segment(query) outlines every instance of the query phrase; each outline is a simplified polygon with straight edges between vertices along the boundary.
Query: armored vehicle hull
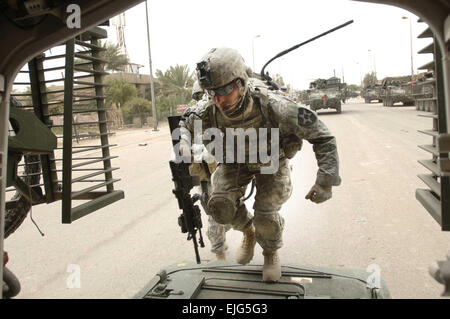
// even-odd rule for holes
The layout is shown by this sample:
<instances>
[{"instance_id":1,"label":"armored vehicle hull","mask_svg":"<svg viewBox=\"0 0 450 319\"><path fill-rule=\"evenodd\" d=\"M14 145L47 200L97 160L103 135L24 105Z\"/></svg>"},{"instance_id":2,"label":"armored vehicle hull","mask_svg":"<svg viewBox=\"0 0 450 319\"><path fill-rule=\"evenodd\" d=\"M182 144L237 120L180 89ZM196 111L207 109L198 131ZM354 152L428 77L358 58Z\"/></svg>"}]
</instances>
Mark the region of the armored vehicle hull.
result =
<instances>
[{"instance_id":1,"label":"armored vehicle hull","mask_svg":"<svg viewBox=\"0 0 450 319\"><path fill-rule=\"evenodd\" d=\"M315 98L310 100L309 103L311 110L316 111L320 109L334 109L339 113L341 113L341 101L339 97L328 97L326 93L319 98Z\"/></svg>"},{"instance_id":2,"label":"armored vehicle hull","mask_svg":"<svg viewBox=\"0 0 450 319\"><path fill-rule=\"evenodd\" d=\"M383 99L383 106L386 106L391 107L396 103L401 102L404 106L408 106L415 105L415 100L412 94L408 93L406 89L397 87L392 87L394 88L387 88L385 91L385 95Z\"/></svg>"},{"instance_id":3,"label":"armored vehicle hull","mask_svg":"<svg viewBox=\"0 0 450 319\"><path fill-rule=\"evenodd\" d=\"M341 101L344 103L347 97L346 93L347 91L345 83L341 83L340 79L335 77L327 79L318 79L310 83L310 90L308 90L308 103L306 103L310 105L311 110L316 111L320 109L335 109L337 113L341 113Z\"/></svg>"},{"instance_id":4,"label":"armored vehicle hull","mask_svg":"<svg viewBox=\"0 0 450 319\"><path fill-rule=\"evenodd\" d=\"M381 98L381 93L379 89L368 89L363 92L363 97L365 101L365 103L370 103L375 100L375 101L379 103L383 101L382 96Z\"/></svg>"},{"instance_id":5,"label":"armored vehicle hull","mask_svg":"<svg viewBox=\"0 0 450 319\"><path fill-rule=\"evenodd\" d=\"M383 106L392 106L396 103L401 102L405 106L410 106L415 104L415 100L413 94L413 89L411 80L411 76L400 76L396 77L387 77L382 80L382 92Z\"/></svg>"},{"instance_id":6,"label":"armored vehicle hull","mask_svg":"<svg viewBox=\"0 0 450 319\"><path fill-rule=\"evenodd\" d=\"M282 278L277 283L268 283L262 282L262 265L258 264L241 265L223 261L217 261L206 264L178 264L163 270L152 279L134 298L142 299L257 299L269 298L274 299L315 299L330 298L349 299L358 298L377 299L392 298L383 280L378 276L376 272L370 273L364 270L352 269L337 269L317 267L290 265L282 265Z\"/></svg>"},{"instance_id":7,"label":"armored vehicle hull","mask_svg":"<svg viewBox=\"0 0 450 319\"><path fill-rule=\"evenodd\" d=\"M417 82L415 84L414 91L413 95L415 100L416 109L420 111L432 112L436 112L437 106L436 108L437 101L436 96L435 79L428 79L423 81Z\"/></svg>"}]
</instances>

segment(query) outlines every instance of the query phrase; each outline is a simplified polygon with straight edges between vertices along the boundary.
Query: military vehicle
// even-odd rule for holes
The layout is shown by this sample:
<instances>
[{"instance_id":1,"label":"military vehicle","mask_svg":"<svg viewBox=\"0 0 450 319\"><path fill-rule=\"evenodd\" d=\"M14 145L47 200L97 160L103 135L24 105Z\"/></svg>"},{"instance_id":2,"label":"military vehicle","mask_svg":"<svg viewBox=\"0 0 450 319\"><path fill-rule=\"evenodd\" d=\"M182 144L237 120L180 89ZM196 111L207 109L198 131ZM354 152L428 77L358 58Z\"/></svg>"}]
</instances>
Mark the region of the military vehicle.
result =
<instances>
[{"instance_id":1,"label":"military vehicle","mask_svg":"<svg viewBox=\"0 0 450 319\"><path fill-rule=\"evenodd\" d=\"M347 92L346 96L349 98L355 98L361 95L361 91L357 90L347 90Z\"/></svg>"},{"instance_id":2,"label":"military vehicle","mask_svg":"<svg viewBox=\"0 0 450 319\"><path fill-rule=\"evenodd\" d=\"M297 98L296 102L299 103L306 105L309 105L308 92L308 90L302 90L298 92Z\"/></svg>"},{"instance_id":3,"label":"military vehicle","mask_svg":"<svg viewBox=\"0 0 450 319\"><path fill-rule=\"evenodd\" d=\"M365 103L370 103L375 100L378 102L382 102L383 101L382 96L382 90L381 85L376 84L374 85L370 85L364 88L361 94L365 101Z\"/></svg>"},{"instance_id":4,"label":"military vehicle","mask_svg":"<svg viewBox=\"0 0 450 319\"><path fill-rule=\"evenodd\" d=\"M10 104L10 96L14 80L22 66L52 46L68 41L138 3L143 0L105 0L100 7L97 0L71 0L67 1L40 1L38 6L28 1L10 1L1 3L3 15L7 15L9 19L0 18L0 28L2 32L2 46L0 50L0 118L3 122L0 126L1 193L0 202L0 275L3 279L4 263L3 244L4 232L6 171L14 173L9 167L14 164L8 155L9 118L17 121L11 128L20 136L20 123L36 124L25 129L25 133L48 132L44 128L52 122L43 123L38 114L33 116L33 120L23 120ZM283 279L278 285L271 285L260 282L261 265L242 266L224 263L203 265L177 265L162 271L145 284L143 279L143 289L135 297L140 298L168 299L177 298L201 298L208 297L207 293L214 291L217 297L241 299L251 297L295 298L360 297L374 298L389 297L384 284L374 287L366 281L371 274L364 271L342 270L338 272L332 269L292 265L283 265ZM450 38L449 20L450 7L447 1L435 0L424 1L418 0L405 1L399 0L363 0L367 2L395 5L419 15L430 27L436 42L436 80L438 92L438 113L429 116L433 121L433 129L425 132L433 137L432 145L422 146L433 155L432 160L424 161L433 173L422 177L430 189L417 191L416 196L444 230L450 230L449 187L450 169L447 156L450 151L448 128L450 121L450 70L449 58ZM88 196L81 196L93 190L89 190L75 197L96 201L92 205L79 207L74 213L71 204L72 194L70 186L74 169L67 156L60 173L64 174L62 198L66 198L62 214L71 221L117 200L121 195L110 189L100 194L92 193ZM29 139L26 146L38 151L41 163L46 168L53 146L53 137L49 133L44 143ZM450 260L438 262L432 273L435 279L445 285L447 295L450 295ZM69 28L66 24L66 7L70 4L79 6L83 22L79 27ZM72 121L66 120L64 128L67 137L61 151L72 153ZM22 184L18 178L15 183L27 191L29 200L42 200L41 194ZM70 106L64 105L64 112L69 120L74 113ZM73 81L69 78L65 90L70 97ZM45 190L56 182L51 179L43 182ZM60 192L57 184L54 190L44 194L48 195ZM100 163L110 160L109 156L102 156ZM38 97L33 104L33 110L40 102ZM73 63L68 63L68 71L73 70ZM0 296L5 284L0 281ZM86 51L92 48L91 44L86 43ZM95 57L91 57L91 62L98 62ZM102 150L107 145L101 144ZM21 136L15 140L21 141Z\"/></svg>"},{"instance_id":5,"label":"military vehicle","mask_svg":"<svg viewBox=\"0 0 450 319\"><path fill-rule=\"evenodd\" d=\"M416 109L420 111L435 112L436 110L436 91L435 84L436 82L434 78L433 72L426 72L425 75L418 78L413 82L413 96L415 100Z\"/></svg>"},{"instance_id":6,"label":"military vehicle","mask_svg":"<svg viewBox=\"0 0 450 319\"><path fill-rule=\"evenodd\" d=\"M309 105L311 110L316 111L322 109L335 109L337 113L341 113L342 108L342 104L346 99L346 89L345 91L346 84L341 82L340 78L332 77L328 79L318 79L310 83L308 94L308 100L307 105Z\"/></svg>"},{"instance_id":7,"label":"military vehicle","mask_svg":"<svg viewBox=\"0 0 450 319\"><path fill-rule=\"evenodd\" d=\"M423 65L418 67L418 70L424 70L424 72L416 74L414 77L414 82L413 95L415 99L416 110L434 113L437 111L437 92L435 76L436 71L434 59L436 55L436 50L433 32L429 28L425 28L418 36L419 39L423 39L427 38L433 40L423 48L416 53L421 54L425 54L428 56L432 55L434 58ZM425 22L421 18L418 22Z\"/></svg>"},{"instance_id":8,"label":"military vehicle","mask_svg":"<svg viewBox=\"0 0 450 319\"><path fill-rule=\"evenodd\" d=\"M401 102L405 106L409 106L414 105L415 101L413 94L413 88L411 80L411 76L403 76L399 77L387 77L382 80L381 89L381 95L383 106L392 107L396 103Z\"/></svg>"}]
</instances>

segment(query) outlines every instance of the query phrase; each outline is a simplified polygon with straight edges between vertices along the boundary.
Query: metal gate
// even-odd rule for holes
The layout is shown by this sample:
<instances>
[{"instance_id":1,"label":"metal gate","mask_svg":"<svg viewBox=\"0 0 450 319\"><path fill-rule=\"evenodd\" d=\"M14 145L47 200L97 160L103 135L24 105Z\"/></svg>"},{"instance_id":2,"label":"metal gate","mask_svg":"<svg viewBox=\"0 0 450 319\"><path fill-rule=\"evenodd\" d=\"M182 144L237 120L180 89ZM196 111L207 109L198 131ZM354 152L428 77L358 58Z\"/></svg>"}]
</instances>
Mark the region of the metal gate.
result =
<instances>
[{"instance_id":1,"label":"metal gate","mask_svg":"<svg viewBox=\"0 0 450 319\"><path fill-rule=\"evenodd\" d=\"M101 58L101 53L104 49L99 41L107 36L105 29L96 27L59 46L52 48L51 51L62 51L62 54L39 55L31 60L21 73L27 75L29 80L15 83L15 85L30 86L30 92L12 94L10 123L12 127L9 139L8 158L8 191L17 193L7 203L6 209L17 209L21 198L32 205L62 200L62 223L69 223L125 197L124 192L113 188L118 179L113 177L113 171L120 169L111 163L117 156L111 155L110 148L117 145L110 143L110 137L114 134L109 128L108 113L110 109L105 106L105 99L103 77L108 73L104 71L105 60ZM43 144L39 150L39 143Z\"/></svg>"},{"instance_id":2,"label":"metal gate","mask_svg":"<svg viewBox=\"0 0 450 319\"><path fill-rule=\"evenodd\" d=\"M430 173L417 175L429 187L426 189L416 189L416 197L436 221L440 224L443 231L450 231L450 161L448 155L450 151L450 137L447 131L446 115L444 95L442 64L442 54L439 46L434 38L432 31L428 28L418 37L432 37L434 42L423 49L418 53L433 53L434 60L418 69L426 69L434 71L435 85L435 96L428 99L437 105L429 108L431 113L418 115L432 119L432 129L418 131L431 137L431 144L425 145L419 145L419 148L431 154L431 159L419 160L422 165L430 171Z\"/></svg>"}]
</instances>

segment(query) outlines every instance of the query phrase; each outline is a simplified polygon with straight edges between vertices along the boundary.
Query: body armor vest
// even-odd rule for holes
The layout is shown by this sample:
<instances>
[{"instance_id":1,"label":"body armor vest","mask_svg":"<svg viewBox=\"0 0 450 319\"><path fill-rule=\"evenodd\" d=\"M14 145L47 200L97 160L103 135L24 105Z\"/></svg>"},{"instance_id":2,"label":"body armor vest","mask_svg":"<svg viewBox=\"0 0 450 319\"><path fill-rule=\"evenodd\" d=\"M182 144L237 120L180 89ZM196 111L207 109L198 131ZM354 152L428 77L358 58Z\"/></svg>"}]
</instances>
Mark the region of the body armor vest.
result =
<instances>
[{"instance_id":1,"label":"body armor vest","mask_svg":"<svg viewBox=\"0 0 450 319\"><path fill-rule=\"evenodd\" d=\"M238 158L240 147L244 157L245 164L257 168L261 165L265 165L266 161L261 161L260 152L266 157L271 155L272 144L278 148L280 158L284 156L283 150L280 147L278 140L272 141L271 128L277 128L276 124L270 121L268 106L262 103L267 102L267 98L261 98L250 84L244 112L240 115L234 118L230 118L225 115L214 105L209 108L210 116L213 127L219 128L224 135L224 156L223 163L235 163L242 162L242 158ZM229 135L232 131L236 135L231 139ZM228 142L233 139L233 146ZM226 150L230 147L234 148L231 150ZM261 148L262 143L265 145Z\"/></svg>"}]
</instances>

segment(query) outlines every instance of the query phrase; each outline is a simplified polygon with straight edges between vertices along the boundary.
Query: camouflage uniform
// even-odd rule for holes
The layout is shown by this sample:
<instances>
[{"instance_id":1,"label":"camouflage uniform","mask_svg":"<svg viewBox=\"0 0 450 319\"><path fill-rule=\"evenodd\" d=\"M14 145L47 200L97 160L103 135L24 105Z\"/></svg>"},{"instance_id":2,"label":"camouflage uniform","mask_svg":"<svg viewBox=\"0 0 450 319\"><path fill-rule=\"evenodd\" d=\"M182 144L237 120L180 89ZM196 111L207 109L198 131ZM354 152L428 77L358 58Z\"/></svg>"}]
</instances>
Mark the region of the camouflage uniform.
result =
<instances>
[{"instance_id":1,"label":"camouflage uniform","mask_svg":"<svg viewBox=\"0 0 450 319\"><path fill-rule=\"evenodd\" d=\"M208 214L208 223L207 236L211 243L211 252L216 254L220 252L224 252L227 248L226 241L226 232L231 229L231 225L227 224L228 225L222 225L216 222L212 216Z\"/></svg>"},{"instance_id":2,"label":"camouflage uniform","mask_svg":"<svg viewBox=\"0 0 450 319\"><path fill-rule=\"evenodd\" d=\"M336 141L323 122L318 119L317 114L274 92L268 90L265 84L257 79L248 79L248 92L245 98L245 110L240 118L229 118L217 108L212 100L199 103L187 111L179 126L193 132L194 120L202 120L202 130L215 126L225 133L225 128L278 128L280 137L279 160L279 170L274 174L260 174L260 168L266 164L248 162L248 148L246 147L246 163L240 164L220 163L212 176L212 194L208 207L214 219L221 224L231 224L235 230L243 230L253 221L256 233L256 240L264 250L273 251L279 249L282 245L282 234L284 221L278 212L283 204L287 201L292 192L289 165L289 161L301 147L303 138L312 143L319 168L317 173L316 184L324 186L337 186L341 182L338 171L338 158ZM240 200L252 178L255 178L256 190L254 209L254 218L248 211L245 205ZM223 205L213 205L215 197L222 199L226 197L236 204L233 209L229 209ZM182 139L189 138L182 135Z\"/></svg>"},{"instance_id":3,"label":"camouflage uniform","mask_svg":"<svg viewBox=\"0 0 450 319\"><path fill-rule=\"evenodd\" d=\"M231 229L231 225L222 225L216 222L212 216L208 214L207 203L201 202L204 211L208 216L208 221L207 236L211 244L211 252L216 254L224 252L227 248L226 243L226 232ZM207 185L208 197L211 193L211 184L210 175L214 172L217 167L217 163L213 162L215 163L208 164L208 169L210 174L207 173L201 163L192 163L189 168L190 176L198 175L201 181L206 181ZM202 101L202 103L207 103L207 97L197 81L195 81L193 87L192 94L192 98L197 101ZM200 192L202 191L200 187Z\"/></svg>"},{"instance_id":4,"label":"camouflage uniform","mask_svg":"<svg viewBox=\"0 0 450 319\"><path fill-rule=\"evenodd\" d=\"M231 229L231 225L222 225L215 221L213 217L209 214L208 214L207 203L202 202L201 204L205 213L208 215L208 220L207 236L211 243L211 252L216 253L223 252L227 249L226 242L226 232ZM208 195L212 194L211 193L211 182L210 178L201 163L192 163L189 168L189 172L191 176L198 175L201 181L206 181L207 185ZM217 163L212 163L207 165L210 172L214 172L217 166ZM203 190L199 189L200 193Z\"/></svg>"}]
</instances>

